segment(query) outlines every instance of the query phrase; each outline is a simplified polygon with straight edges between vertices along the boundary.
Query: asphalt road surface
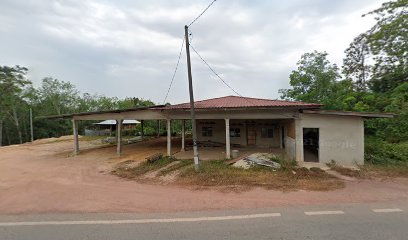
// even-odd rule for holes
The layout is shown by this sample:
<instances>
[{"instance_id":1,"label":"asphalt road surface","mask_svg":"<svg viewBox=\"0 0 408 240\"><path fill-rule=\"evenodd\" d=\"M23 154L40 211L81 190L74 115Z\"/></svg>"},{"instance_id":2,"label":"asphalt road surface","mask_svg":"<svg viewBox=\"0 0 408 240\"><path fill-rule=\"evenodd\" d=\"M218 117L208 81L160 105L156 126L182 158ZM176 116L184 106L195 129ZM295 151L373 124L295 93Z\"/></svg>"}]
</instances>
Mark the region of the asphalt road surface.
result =
<instances>
[{"instance_id":1,"label":"asphalt road surface","mask_svg":"<svg viewBox=\"0 0 408 240\"><path fill-rule=\"evenodd\" d=\"M408 239L408 203L403 202L390 204L355 204L349 205L278 208L232 211L188 212L153 214L61 214L0 216L0 240L67 239L96 239L100 240L107 239L247 239L324 239L345 240L356 239L401 240Z\"/></svg>"}]
</instances>

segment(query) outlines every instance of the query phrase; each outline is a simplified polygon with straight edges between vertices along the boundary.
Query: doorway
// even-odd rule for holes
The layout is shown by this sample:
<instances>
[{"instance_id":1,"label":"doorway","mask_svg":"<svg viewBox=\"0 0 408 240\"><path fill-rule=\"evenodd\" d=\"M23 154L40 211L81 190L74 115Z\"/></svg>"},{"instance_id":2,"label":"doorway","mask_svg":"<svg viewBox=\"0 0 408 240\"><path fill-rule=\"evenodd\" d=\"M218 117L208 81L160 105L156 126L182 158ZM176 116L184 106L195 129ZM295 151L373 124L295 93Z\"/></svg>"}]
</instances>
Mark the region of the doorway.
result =
<instances>
[{"instance_id":1,"label":"doorway","mask_svg":"<svg viewBox=\"0 0 408 240\"><path fill-rule=\"evenodd\" d=\"M303 128L303 144L304 162L319 162L319 129L317 128Z\"/></svg>"},{"instance_id":2,"label":"doorway","mask_svg":"<svg viewBox=\"0 0 408 240\"><path fill-rule=\"evenodd\" d=\"M256 131L255 127L251 126L250 128L248 125L247 130L247 144L248 146L252 146L256 145Z\"/></svg>"}]
</instances>

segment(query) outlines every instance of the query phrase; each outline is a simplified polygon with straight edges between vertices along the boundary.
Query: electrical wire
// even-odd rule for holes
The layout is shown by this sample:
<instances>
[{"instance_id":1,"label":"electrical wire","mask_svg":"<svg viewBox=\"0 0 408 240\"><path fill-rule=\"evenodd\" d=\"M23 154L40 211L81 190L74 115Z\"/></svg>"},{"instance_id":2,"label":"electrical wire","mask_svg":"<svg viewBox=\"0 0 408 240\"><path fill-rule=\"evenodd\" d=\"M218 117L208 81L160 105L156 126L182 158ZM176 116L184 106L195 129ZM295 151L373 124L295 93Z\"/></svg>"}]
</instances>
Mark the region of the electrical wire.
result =
<instances>
[{"instance_id":1,"label":"electrical wire","mask_svg":"<svg viewBox=\"0 0 408 240\"><path fill-rule=\"evenodd\" d=\"M192 49L197 55L204 63L222 82L236 94L241 97L244 97L240 94L233 88L223 79L220 76L203 58L191 44L190 45L190 46Z\"/></svg>"},{"instance_id":2,"label":"electrical wire","mask_svg":"<svg viewBox=\"0 0 408 240\"><path fill-rule=\"evenodd\" d=\"M250 104L254 106L257 106L257 104L251 101L247 98L243 96L239 93L230 85L223 79L220 76L208 63L208 62L203 59L203 58L194 47L190 44L191 49L196 53L196 54L203 62L218 78L229 88L235 93ZM294 116L290 116L283 114L277 113L275 114L280 115L289 118L293 117Z\"/></svg>"},{"instance_id":3,"label":"electrical wire","mask_svg":"<svg viewBox=\"0 0 408 240\"><path fill-rule=\"evenodd\" d=\"M207 11L214 3L215 2L217 1L215 0L214 0L206 7L208 8L205 8L203 12L196 17L188 26L189 27L193 24Z\"/></svg>"},{"instance_id":4,"label":"electrical wire","mask_svg":"<svg viewBox=\"0 0 408 240\"><path fill-rule=\"evenodd\" d=\"M176 72L177 72L181 57L183 51L184 43L184 37L181 45L181 48L179 53L177 63L174 71L172 76L170 84L164 99L163 104L165 104L167 99L173 83L175 78Z\"/></svg>"}]
</instances>

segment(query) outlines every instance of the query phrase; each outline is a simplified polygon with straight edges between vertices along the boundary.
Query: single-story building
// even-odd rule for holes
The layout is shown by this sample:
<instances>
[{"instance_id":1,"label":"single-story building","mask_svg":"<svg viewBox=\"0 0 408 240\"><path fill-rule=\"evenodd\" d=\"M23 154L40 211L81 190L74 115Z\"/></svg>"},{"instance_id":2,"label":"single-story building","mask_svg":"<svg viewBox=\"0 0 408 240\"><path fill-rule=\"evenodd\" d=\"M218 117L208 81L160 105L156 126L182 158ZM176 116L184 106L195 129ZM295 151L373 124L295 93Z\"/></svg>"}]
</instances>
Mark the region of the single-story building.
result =
<instances>
[{"instance_id":1,"label":"single-story building","mask_svg":"<svg viewBox=\"0 0 408 240\"><path fill-rule=\"evenodd\" d=\"M231 158L231 146L269 148L278 148L284 151L288 159L294 159L299 162L313 162L328 163L333 160L342 165L364 164L364 118L384 118L393 117L393 114L377 113L351 112L322 110L320 104L291 101L264 99L233 96L219 97L195 102L195 108L198 142L209 141L225 144L225 159ZM117 138L121 139L122 122L127 119L152 120L167 120L167 154L171 155L171 121L182 121L182 150L185 150L185 120L190 119L190 103L183 103L174 105L160 105L120 110L93 112L56 116L50 118L69 118L73 119L74 139L74 153L79 153L78 136L78 120L98 120L115 119L117 123ZM117 141L117 152L120 156L122 150L121 141Z\"/></svg>"},{"instance_id":2,"label":"single-story building","mask_svg":"<svg viewBox=\"0 0 408 240\"><path fill-rule=\"evenodd\" d=\"M111 136L113 132L113 131L116 127L116 120L110 120L105 120L100 122L94 123L89 127L85 129L85 135L90 136ZM135 130L137 124L140 124L140 122L136 120L123 120L123 130Z\"/></svg>"}]
</instances>

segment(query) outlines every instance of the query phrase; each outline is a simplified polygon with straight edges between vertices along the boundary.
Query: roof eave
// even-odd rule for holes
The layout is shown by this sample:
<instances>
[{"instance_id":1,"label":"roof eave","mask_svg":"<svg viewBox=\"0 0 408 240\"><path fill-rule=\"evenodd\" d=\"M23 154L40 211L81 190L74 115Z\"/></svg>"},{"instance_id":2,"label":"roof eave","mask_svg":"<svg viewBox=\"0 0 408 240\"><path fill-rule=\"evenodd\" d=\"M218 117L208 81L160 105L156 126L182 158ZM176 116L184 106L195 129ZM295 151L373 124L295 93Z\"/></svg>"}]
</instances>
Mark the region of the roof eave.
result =
<instances>
[{"instance_id":1,"label":"roof eave","mask_svg":"<svg viewBox=\"0 0 408 240\"><path fill-rule=\"evenodd\" d=\"M39 116L35 118L37 119L70 119L76 116L98 115L101 114L118 113L136 111L145 110L149 109L153 109L163 107L166 105L154 105L152 106L147 106L134 108L122 109L109 110L101 111L89 112L85 112L70 114L53 115L47 116Z\"/></svg>"},{"instance_id":2,"label":"roof eave","mask_svg":"<svg viewBox=\"0 0 408 240\"><path fill-rule=\"evenodd\" d=\"M318 105L314 106L283 106L263 107L223 107L203 108L195 108L196 111L214 111L225 110L223 111L231 110L235 111L244 110L274 110L289 109L293 110L293 109L297 110L301 110L305 109L306 110L318 109L323 106L321 105ZM169 111L190 111L190 107L186 108L174 108L168 107L170 108L159 108L154 110Z\"/></svg>"},{"instance_id":3,"label":"roof eave","mask_svg":"<svg viewBox=\"0 0 408 240\"><path fill-rule=\"evenodd\" d=\"M358 112L344 111L340 111L320 110L304 110L303 113L312 114L332 115L350 116L368 118L392 118L396 115L395 114L389 113L383 113L363 112Z\"/></svg>"}]
</instances>

